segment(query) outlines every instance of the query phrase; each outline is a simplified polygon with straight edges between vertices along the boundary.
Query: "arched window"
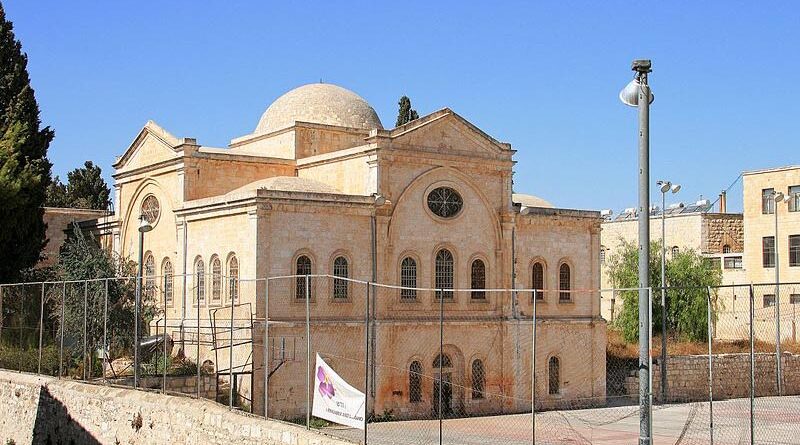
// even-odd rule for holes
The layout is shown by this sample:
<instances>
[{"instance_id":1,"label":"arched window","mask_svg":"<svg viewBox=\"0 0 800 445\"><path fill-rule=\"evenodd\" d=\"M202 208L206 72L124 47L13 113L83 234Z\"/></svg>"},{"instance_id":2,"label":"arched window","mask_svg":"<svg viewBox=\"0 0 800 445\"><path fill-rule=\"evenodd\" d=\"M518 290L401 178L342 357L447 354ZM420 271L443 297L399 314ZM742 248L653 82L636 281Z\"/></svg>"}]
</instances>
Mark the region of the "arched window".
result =
<instances>
[{"instance_id":1,"label":"arched window","mask_svg":"<svg viewBox=\"0 0 800 445\"><path fill-rule=\"evenodd\" d=\"M173 300L173 291L174 287L173 278L174 274L173 269L171 262L168 258L164 258L162 265L162 270L163 284L162 289L164 301L168 305L172 304Z\"/></svg>"},{"instance_id":2,"label":"arched window","mask_svg":"<svg viewBox=\"0 0 800 445\"><path fill-rule=\"evenodd\" d=\"M296 269L295 274L299 276L296 279L296 298L302 299L306 298L306 280L307 278L302 275L311 275L312 263L310 258L305 255L300 255L296 261ZM310 296L311 289L309 289L308 291Z\"/></svg>"},{"instance_id":3,"label":"arched window","mask_svg":"<svg viewBox=\"0 0 800 445\"><path fill-rule=\"evenodd\" d=\"M413 361L409 368L409 402L420 402L422 399L422 390L421 386L422 374L422 364L418 361Z\"/></svg>"},{"instance_id":4,"label":"arched window","mask_svg":"<svg viewBox=\"0 0 800 445\"><path fill-rule=\"evenodd\" d=\"M442 249L437 252L435 263L435 278L436 298L453 299L454 275L454 261L452 253L446 249Z\"/></svg>"},{"instance_id":5,"label":"arched window","mask_svg":"<svg viewBox=\"0 0 800 445\"><path fill-rule=\"evenodd\" d=\"M145 255L144 264L144 294L146 299L152 299L155 295L156 282L155 271L155 263L153 255L149 252Z\"/></svg>"},{"instance_id":6,"label":"arched window","mask_svg":"<svg viewBox=\"0 0 800 445\"><path fill-rule=\"evenodd\" d=\"M414 259L410 257L405 257L401 263L401 277L400 284L402 288L400 292L401 299L416 299L417 295L417 265Z\"/></svg>"},{"instance_id":7,"label":"arched window","mask_svg":"<svg viewBox=\"0 0 800 445\"><path fill-rule=\"evenodd\" d=\"M601 248L600 251L600 263L603 264L605 263L606 257L606 250L603 248Z\"/></svg>"},{"instance_id":8,"label":"arched window","mask_svg":"<svg viewBox=\"0 0 800 445\"><path fill-rule=\"evenodd\" d=\"M471 299L486 299L486 294L485 290L486 286L486 270L484 262L480 259L476 259L472 262L471 271L471 290Z\"/></svg>"},{"instance_id":9,"label":"arched window","mask_svg":"<svg viewBox=\"0 0 800 445\"><path fill-rule=\"evenodd\" d=\"M679 254L679 247L677 246L673 246L671 250L672 255L675 256Z\"/></svg>"},{"instance_id":10,"label":"arched window","mask_svg":"<svg viewBox=\"0 0 800 445\"><path fill-rule=\"evenodd\" d=\"M571 299L571 295L570 291L571 287L571 272L570 267L567 263L562 263L559 269L559 301L568 301Z\"/></svg>"},{"instance_id":11,"label":"arched window","mask_svg":"<svg viewBox=\"0 0 800 445\"><path fill-rule=\"evenodd\" d=\"M472 399L484 399L485 375L483 362L479 359L475 359L472 363Z\"/></svg>"},{"instance_id":12,"label":"arched window","mask_svg":"<svg viewBox=\"0 0 800 445\"><path fill-rule=\"evenodd\" d=\"M731 253L731 246L728 244L724 244L722 248L722 253L724 254Z\"/></svg>"},{"instance_id":13,"label":"arched window","mask_svg":"<svg viewBox=\"0 0 800 445\"><path fill-rule=\"evenodd\" d=\"M333 287L333 297L337 299L344 299L348 298L348 281L339 278L349 278L349 270L347 258L341 256L334 258L333 271L334 278Z\"/></svg>"},{"instance_id":14,"label":"arched window","mask_svg":"<svg viewBox=\"0 0 800 445\"><path fill-rule=\"evenodd\" d=\"M205 270L204 263L202 259L198 258L195 263L195 292L196 302L199 304L203 304L205 301Z\"/></svg>"},{"instance_id":15,"label":"arched window","mask_svg":"<svg viewBox=\"0 0 800 445\"><path fill-rule=\"evenodd\" d=\"M535 262L532 268L532 276L531 288L537 292L534 292L537 300L544 300L544 290L545 286L544 279L544 265L540 262Z\"/></svg>"},{"instance_id":16,"label":"arched window","mask_svg":"<svg viewBox=\"0 0 800 445\"><path fill-rule=\"evenodd\" d=\"M558 357L550 357L548 365L548 384L549 394L554 395L560 393L560 361Z\"/></svg>"},{"instance_id":17,"label":"arched window","mask_svg":"<svg viewBox=\"0 0 800 445\"><path fill-rule=\"evenodd\" d=\"M450 357L446 354L440 354L433 360L433 368L448 368L452 367L452 362Z\"/></svg>"},{"instance_id":18,"label":"arched window","mask_svg":"<svg viewBox=\"0 0 800 445\"><path fill-rule=\"evenodd\" d=\"M233 303L238 299L239 287L239 268L238 261L235 255L229 259L228 264L228 272L229 282L228 297Z\"/></svg>"},{"instance_id":19,"label":"arched window","mask_svg":"<svg viewBox=\"0 0 800 445\"><path fill-rule=\"evenodd\" d=\"M221 262L218 256L214 255L211 260L212 284L212 302L218 302L221 300L222 288L222 271Z\"/></svg>"}]
</instances>

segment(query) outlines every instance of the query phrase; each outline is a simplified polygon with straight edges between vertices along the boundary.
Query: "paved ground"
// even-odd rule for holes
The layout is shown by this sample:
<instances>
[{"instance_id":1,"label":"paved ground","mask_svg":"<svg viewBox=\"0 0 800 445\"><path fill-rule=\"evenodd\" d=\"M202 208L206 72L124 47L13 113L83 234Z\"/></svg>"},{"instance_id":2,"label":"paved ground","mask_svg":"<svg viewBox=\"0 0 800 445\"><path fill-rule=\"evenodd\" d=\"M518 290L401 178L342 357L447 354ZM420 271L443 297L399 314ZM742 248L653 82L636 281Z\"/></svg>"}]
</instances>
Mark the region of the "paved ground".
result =
<instances>
[{"instance_id":1,"label":"paved ground","mask_svg":"<svg viewBox=\"0 0 800 445\"><path fill-rule=\"evenodd\" d=\"M536 413L536 444L637 444L639 427L638 406L621 407ZM443 444L532 444L532 423L530 414L513 415L444 420L442 426ZM655 407L653 415L654 445L693 444L711 444L711 433L708 403L692 403ZM755 444L800 444L800 396L757 398L755 405ZM750 434L749 398L715 402L713 406L714 444L749 444ZM368 435L370 444L438 444L439 421L421 420L369 424ZM343 428L325 428L327 433L358 442L363 441L363 431Z\"/></svg>"}]
</instances>

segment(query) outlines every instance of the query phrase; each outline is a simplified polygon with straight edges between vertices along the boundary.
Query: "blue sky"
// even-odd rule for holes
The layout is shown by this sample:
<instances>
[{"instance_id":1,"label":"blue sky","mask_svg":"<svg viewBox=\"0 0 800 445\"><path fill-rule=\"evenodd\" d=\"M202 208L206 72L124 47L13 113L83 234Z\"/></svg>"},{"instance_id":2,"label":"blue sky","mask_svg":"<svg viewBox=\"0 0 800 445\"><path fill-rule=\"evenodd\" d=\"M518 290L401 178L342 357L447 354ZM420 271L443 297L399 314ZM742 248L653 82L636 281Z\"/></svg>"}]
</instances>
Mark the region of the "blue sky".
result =
<instances>
[{"instance_id":1,"label":"blue sky","mask_svg":"<svg viewBox=\"0 0 800 445\"><path fill-rule=\"evenodd\" d=\"M800 57L800 2L629 2L410 2L242 2L148 1L124 2L3 0L4 7L29 58L29 69L45 123L57 131L49 153L59 176L91 159L102 166L109 182L112 164L148 119L153 119L178 137L196 137L201 144L225 147L231 138L251 132L266 106L292 87L321 80L354 90L374 106L386 127L393 127L399 95L409 95L421 116L447 105L499 140L510 142L517 151L515 190L539 195L561 207L617 210L636 205L636 111L619 103L618 92L632 77L629 64L633 58L653 59L651 83L656 99L651 112L651 179L666 178L684 185L679 197L688 203L702 196L713 199L745 170L800 163L797 134L800 111ZM730 209L741 209L741 185L731 188Z\"/></svg>"}]
</instances>

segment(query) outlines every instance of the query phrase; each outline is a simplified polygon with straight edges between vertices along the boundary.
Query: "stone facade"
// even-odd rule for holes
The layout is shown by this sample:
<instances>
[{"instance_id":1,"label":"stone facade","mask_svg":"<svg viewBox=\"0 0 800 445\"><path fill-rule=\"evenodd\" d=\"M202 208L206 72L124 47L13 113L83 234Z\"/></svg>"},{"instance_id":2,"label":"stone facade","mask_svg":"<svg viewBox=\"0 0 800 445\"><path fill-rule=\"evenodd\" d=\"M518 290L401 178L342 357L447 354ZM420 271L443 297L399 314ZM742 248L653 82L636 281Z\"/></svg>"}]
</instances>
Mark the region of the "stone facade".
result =
<instances>
[{"instance_id":1,"label":"stone facade","mask_svg":"<svg viewBox=\"0 0 800 445\"><path fill-rule=\"evenodd\" d=\"M102 218L109 213L104 210L45 207L43 218L46 225L46 234L47 243L42 252L42 257L36 267L48 267L56 264L60 250L66 239L66 233L74 222L79 222L89 219Z\"/></svg>"}]
</instances>

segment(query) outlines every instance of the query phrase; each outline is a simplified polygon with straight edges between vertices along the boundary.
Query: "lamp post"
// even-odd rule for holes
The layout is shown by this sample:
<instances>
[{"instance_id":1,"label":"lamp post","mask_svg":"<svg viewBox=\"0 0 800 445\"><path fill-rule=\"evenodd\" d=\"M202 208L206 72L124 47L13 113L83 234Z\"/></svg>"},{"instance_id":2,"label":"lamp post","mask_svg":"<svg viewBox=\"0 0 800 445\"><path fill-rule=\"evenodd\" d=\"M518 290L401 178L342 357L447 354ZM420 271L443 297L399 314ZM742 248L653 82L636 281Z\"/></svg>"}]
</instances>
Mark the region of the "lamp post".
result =
<instances>
[{"instance_id":1,"label":"lamp post","mask_svg":"<svg viewBox=\"0 0 800 445\"><path fill-rule=\"evenodd\" d=\"M632 69L635 73L635 78L619 93L620 100L626 105L638 107L639 125L638 143L639 167L638 187L639 197L638 221L639 287L638 303L639 311L639 388L640 410L640 445L649 445L652 439L651 424L651 399L649 355L650 340L649 283L648 267L649 263L649 201L649 107L654 98L648 84L648 73L652 72L650 60L633 60Z\"/></svg>"},{"instance_id":2,"label":"lamp post","mask_svg":"<svg viewBox=\"0 0 800 445\"><path fill-rule=\"evenodd\" d=\"M143 255L144 233L151 231L154 227L144 218L144 214L139 216L139 238L138 265L136 286L134 312L134 340L133 344L134 348L134 389L138 388L139 380L139 336L141 305L142 279L143 275Z\"/></svg>"},{"instance_id":3,"label":"lamp post","mask_svg":"<svg viewBox=\"0 0 800 445\"><path fill-rule=\"evenodd\" d=\"M790 195L785 197L783 192L777 191L773 191L771 196L775 203L773 211L774 215L774 246L775 268L775 306L776 328L776 368L777 390L779 396L782 395L782 376L781 353L780 304L780 283L779 285L780 276L778 238L778 204L782 202L789 202L794 195Z\"/></svg>"},{"instance_id":4,"label":"lamp post","mask_svg":"<svg viewBox=\"0 0 800 445\"><path fill-rule=\"evenodd\" d=\"M665 195L670 191L674 194L680 191L681 187L679 184L673 184L669 181L660 180L656 182L660 189L662 196L661 219L662 244L661 255L661 292L662 330L661 341L662 345L661 352L660 368L661 372L661 399L662 403L666 403L667 399L667 367L666 363L667 359L667 324L666 320L667 316L666 307L666 282L665 273L666 253L665 230Z\"/></svg>"}]
</instances>

